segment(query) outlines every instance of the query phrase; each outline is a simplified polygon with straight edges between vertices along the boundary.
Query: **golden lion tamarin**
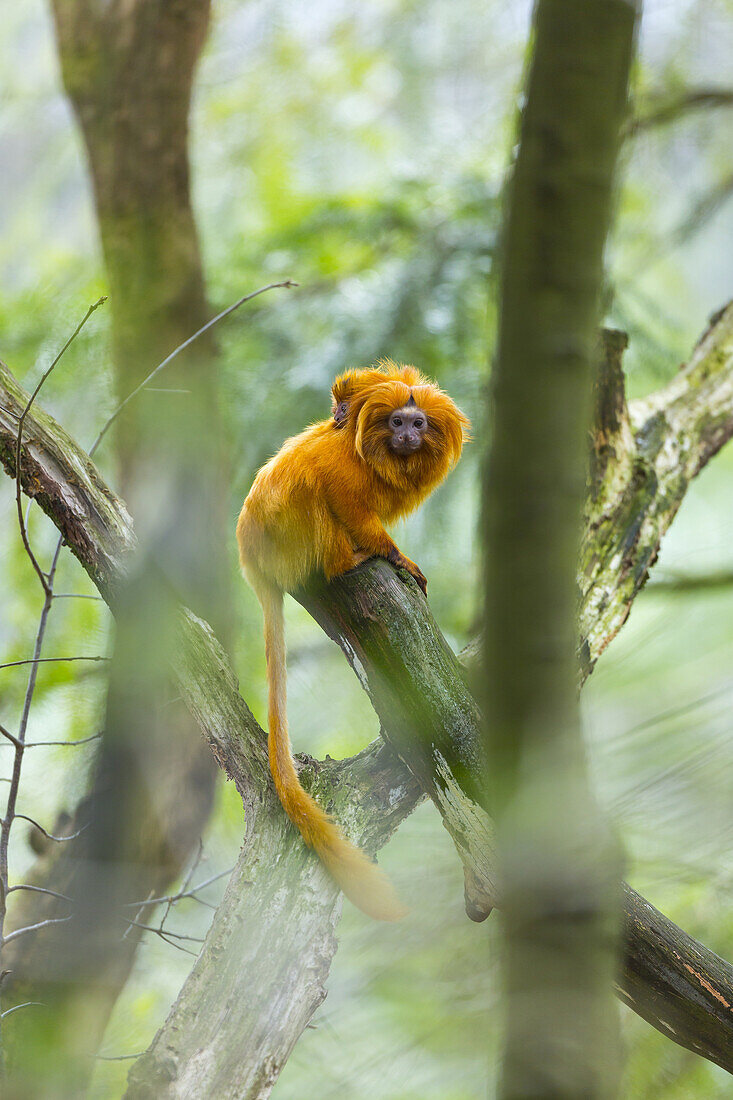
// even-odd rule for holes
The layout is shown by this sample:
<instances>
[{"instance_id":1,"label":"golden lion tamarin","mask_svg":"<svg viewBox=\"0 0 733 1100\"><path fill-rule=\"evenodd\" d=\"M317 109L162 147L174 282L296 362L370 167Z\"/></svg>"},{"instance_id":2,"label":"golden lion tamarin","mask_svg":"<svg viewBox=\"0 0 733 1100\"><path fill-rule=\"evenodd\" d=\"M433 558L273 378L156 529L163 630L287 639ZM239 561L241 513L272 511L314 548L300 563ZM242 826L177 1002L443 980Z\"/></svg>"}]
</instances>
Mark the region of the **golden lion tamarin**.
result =
<instances>
[{"instance_id":1,"label":"golden lion tamarin","mask_svg":"<svg viewBox=\"0 0 733 1100\"><path fill-rule=\"evenodd\" d=\"M419 567L401 553L383 526L413 511L442 480L459 459L469 423L450 398L412 367L384 361L374 368L342 374L333 384L333 418L316 423L284 443L279 452L261 468L244 503L236 528L241 565L263 608L269 695L269 762L280 803L309 846L314 848L345 894L367 914L382 920L396 920L405 913L388 880L360 849L349 842L329 816L301 787L291 754L286 715L286 659L282 596L319 571L328 579L348 571L370 556L381 556L412 575L425 593L427 583Z\"/></svg>"}]
</instances>

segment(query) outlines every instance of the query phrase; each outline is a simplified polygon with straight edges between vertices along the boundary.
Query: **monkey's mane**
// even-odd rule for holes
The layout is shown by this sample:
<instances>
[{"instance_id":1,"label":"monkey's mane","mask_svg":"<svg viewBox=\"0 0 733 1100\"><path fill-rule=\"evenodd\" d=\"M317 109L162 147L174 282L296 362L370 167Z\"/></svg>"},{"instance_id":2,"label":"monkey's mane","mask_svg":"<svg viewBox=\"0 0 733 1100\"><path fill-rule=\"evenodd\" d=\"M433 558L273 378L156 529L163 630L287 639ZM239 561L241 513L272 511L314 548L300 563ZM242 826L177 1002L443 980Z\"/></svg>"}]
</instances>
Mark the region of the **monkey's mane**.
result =
<instances>
[{"instance_id":1,"label":"monkey's mane","mask_svg":"<svg viewBox=\"0 0 733 1100\"><path fill-rule=\"evenodd\" d=\"M354 400L363 399L374 386L389 381L401 381L410 386L423 384L428 381L414 366L406 364L397 364L389 359L382 359L373 367L348 370L335 379L331 390L334 410L343 402L351 404Z\"/></svg>"},{"instance_id":2,"label":"monkey's mane","mask_svg":"<svg viewBox=\"0 0 733 1100\"><path fill-rule=\"evenodd\" d=\"M355 446L358 454L385 480L405 490L423 488L427 491L445 476L459 459L464 441L468 436L469 421L447 394L420 376L420 384L412 385L402 381L386 381L372 387L368 392L353 402L358 406L355 428ZM406 405L411 396L426 415L427 426L420 449L410 456L401 456L394 453L389 445L390 436L389 417L396 410Z\"/></svg>"}]
</instances>

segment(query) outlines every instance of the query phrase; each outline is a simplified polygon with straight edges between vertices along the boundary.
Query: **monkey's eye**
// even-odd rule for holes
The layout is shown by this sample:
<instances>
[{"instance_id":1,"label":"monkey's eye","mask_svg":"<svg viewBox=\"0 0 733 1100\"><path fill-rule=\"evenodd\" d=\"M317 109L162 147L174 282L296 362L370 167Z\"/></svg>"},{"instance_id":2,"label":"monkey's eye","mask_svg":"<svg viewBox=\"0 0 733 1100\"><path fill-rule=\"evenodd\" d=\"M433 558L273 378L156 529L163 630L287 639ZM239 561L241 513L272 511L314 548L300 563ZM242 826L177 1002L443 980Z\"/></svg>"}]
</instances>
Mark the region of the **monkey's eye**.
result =
<instances>
[{"instance_id":1,"label":"monkey's eye","mask_svg":"<svg viewBox=\"0 0 733 1100\"><path fill-rule=\"evenodd\" d=\"M347 407L346 403L340 403L338 411L341 413L345 413L347 409Z\"/></svg>"},{"instance_id":2,"label":"monkey's eye","mask_svg":"<svg viewBox=\"0 0 733 1100\"><path fill-rule=\"evenodd\" d=\"M417 418L414 422L414 426L418 428L419 428L423 427L424 423L424 422L422 418Z\"/></svg>"},{"instance_id":3,"label":"monkey's eye","mask_svg":"<svg viewBox=\"0 0 733 1100\"><path fill-rule=\"evenodd\" d=\"M394 417L392 422L393 426L402 426L402 419L398 417Z\"/></svg>"}]
</instances>

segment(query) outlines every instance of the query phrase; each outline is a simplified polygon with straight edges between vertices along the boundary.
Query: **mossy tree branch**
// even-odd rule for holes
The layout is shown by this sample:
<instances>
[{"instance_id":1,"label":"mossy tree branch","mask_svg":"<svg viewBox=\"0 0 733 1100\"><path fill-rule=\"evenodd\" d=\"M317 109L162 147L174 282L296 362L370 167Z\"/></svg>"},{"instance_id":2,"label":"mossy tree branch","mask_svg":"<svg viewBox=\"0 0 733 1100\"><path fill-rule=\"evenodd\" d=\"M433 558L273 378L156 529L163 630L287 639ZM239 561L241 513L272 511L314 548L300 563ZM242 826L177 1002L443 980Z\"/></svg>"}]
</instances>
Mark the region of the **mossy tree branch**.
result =
<instances>
[{"instance_id":1,"label":"mossy tree branch","mask_svg":"<svg viewBox=\"0 0 733 1100\"><path fill-rule=\"evenodd\" d=\"M340 911L339 892L316 858L309 853L281 810L268 770L265 735L241 698L227 658L208 625L187 610L181 608L177 650L172 660L175 679L217 762L235 782L242 797L247 828L243 849L202 951L168 1019L147 1054L130 1072L130 1097L209 1095L225 1097L261 1097L268 1096L290 1051L325 995L325 982L336 945L334 932ZM136 545L131 522L123 502L110 491L87 456L40 407L34 406L24 438L20 472L23 486L53 521L112 609ZM353 760L304 763L303 781L342 823L349 834L370 851L377 851L423 796L417 782L380 739ZM0 460L13 477L15 425L27 398L6 367L0 364ZM218 1007L231 1003L238 1007L222 1021Z\"/></svg>"},{"instance_id":2,"label":"mossy tree branch","mask_svg":"<svg viewBox=\"0 0 733 1100\"><path fill-rule=\"evenodd\" d=\"M335 919L335 896L329 880L303 848L274 801L264 758L264 736L240 698L225 658L206 626L184 611L180 671L188 700L217 758L251 799L245 849L199 960L144 1063L132 1070L130 1095L146 1096L144 1081L154 1076L158 1096L180 1096L183 1083L217 1081L218 1096L266 1097L293 1044L322 995ZM477 712L453 655L440 635L421 592L383 562L376 561L303 597L340 643L371 693L387 738L429 790L458 845L479 907L498 895L493 869L476 839L490 836L491 824L474 797L469 766L478 741ZM733 968L677 928L628 887L624 895L624 956L619 981L620 996L662 1033L733 1072L733 1019L725 1006L733 1005ZM68 545L110 603L135 541L124 504L109 490L81 448L41 408L33 408L21 461L22 485L64 534ZM196 1016L194 991L210 983L221 991L220 1007L245 984L250 995L248 943L260 943L255 927L265 911L257 892L267 889L267 876L249 870L266 843L292 870L286 905L305 910L301 927L287 917L282 958L286 971L272 975L259 1009L271 1022L269 996L276 999L287 1021L270 1048L259 1031L247 1032L251 1017L230 1013L238 1023L238 1064L234 1067L217 1047L213 1024L207 1041ZM667 442L696 473L733 432L733 304L718 316L683 371L653 401L654 410L669 410L670 437ZM340 813L352 835L376 849L419 797L409 772L376 744L351 763L310 764L306 772L319 798ZM662 534L679 506L689 480L664 479L669 491L658 501L651 492L635 495L636 511L629 502L629 446L639 446L618 419L598 429L615 444L604 460L603 482L588 505L595 515L624 517L632 560L652 561ZM594 600L593 579L585 583L586 634L594 606L604 621L592 635L595 657L623 621L642 582L627 583L631 566L606 550L608 539L625 542L608 521L596 527L598 569L594 575L606 598ZM0 461L14 477L15 411L26 399L8 370L0 365ZM277 985L286 979L289 939L320 960L313 986L304 972L289 987L291 1002L279 997ZM438 705L440 720L428 719L447 756L434 758L424 729L413 741L411 718L400 707L417 696L421 710ZM387 682L391 661L397 660L401 684L407 669L409 684L396 699ZM426 684L425 651L438 682ZM246 1064L254 1068L247 1084L236 1085ZM633 404L630 424L648 421ZM623 604L623 616L610 614L615 603ZM263 829L270 839L256 839Z\"/></svg>"}]
</instances>

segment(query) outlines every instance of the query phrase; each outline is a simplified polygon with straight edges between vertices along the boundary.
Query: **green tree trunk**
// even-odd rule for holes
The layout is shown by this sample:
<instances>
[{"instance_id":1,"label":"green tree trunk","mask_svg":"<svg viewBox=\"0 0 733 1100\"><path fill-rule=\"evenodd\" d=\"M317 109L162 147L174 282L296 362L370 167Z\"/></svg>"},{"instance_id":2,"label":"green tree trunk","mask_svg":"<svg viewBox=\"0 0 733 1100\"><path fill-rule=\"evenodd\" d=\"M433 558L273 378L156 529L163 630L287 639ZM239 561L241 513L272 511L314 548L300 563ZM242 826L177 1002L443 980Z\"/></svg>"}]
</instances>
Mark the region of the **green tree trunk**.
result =
<instances>
[{"instance_id":1,"label":"green tree trunk","mask_svg":"<svg viewBox=\"0 0 733 1100\"><path fill-rule=\"evenodd\" d=\"M485 491L487 743L499 840L507 1033L499 1094L505 1098L611 1096L616 1091L619 1044L612 992L619 913L617 852L589 790L577 702L577 567L591 408L591 375L602 275L602 255L612 209L612 183L634 43L635 8L624 0L538 0L533 31L534 41L518 152L508 191L508 210L503 249L498 357L492 380L492 439Z\"/></svg>"},{"instance_id":2,"label":"green tree trunk","mask_svg":"<svg viewBox=\"0 0 733 1100\"><path fill-rule=\"evenodd\" d=\"M212 805L216 769L192 719L170 686L168 662L178 595L222 628L225 608L223 498L213 342L202 339L168 368L163 385L186 393L142 392L128 407L115 425L119 477L135 519L139 549L115 601L116 631L104 733L90 793L76 810L75 825L87 827L78 840L61 846L34 871L34 882L72 897L72 919L14 941L11 962L15 998L42 1001L47 1007L43 1017L27 1017L16 1053L17 1070L29 1094L46 1094L45 1074L53 1074L53 1096L79 1096L94 1066L93 1056L133 961L138 938L134 930L123 939L125 904L134 899L160 895L178 877L200 838ZM188 118L195 67L207 32L210 0L131 0L52 0L63 81L84 135L110 296L113 335L112 356L119 399L125 398L158 363L208 320L201 258L189 187ZM69 905L45 894L27 894L16 911L16 924L69 914Z\"/></svg>"}]
</instances>

